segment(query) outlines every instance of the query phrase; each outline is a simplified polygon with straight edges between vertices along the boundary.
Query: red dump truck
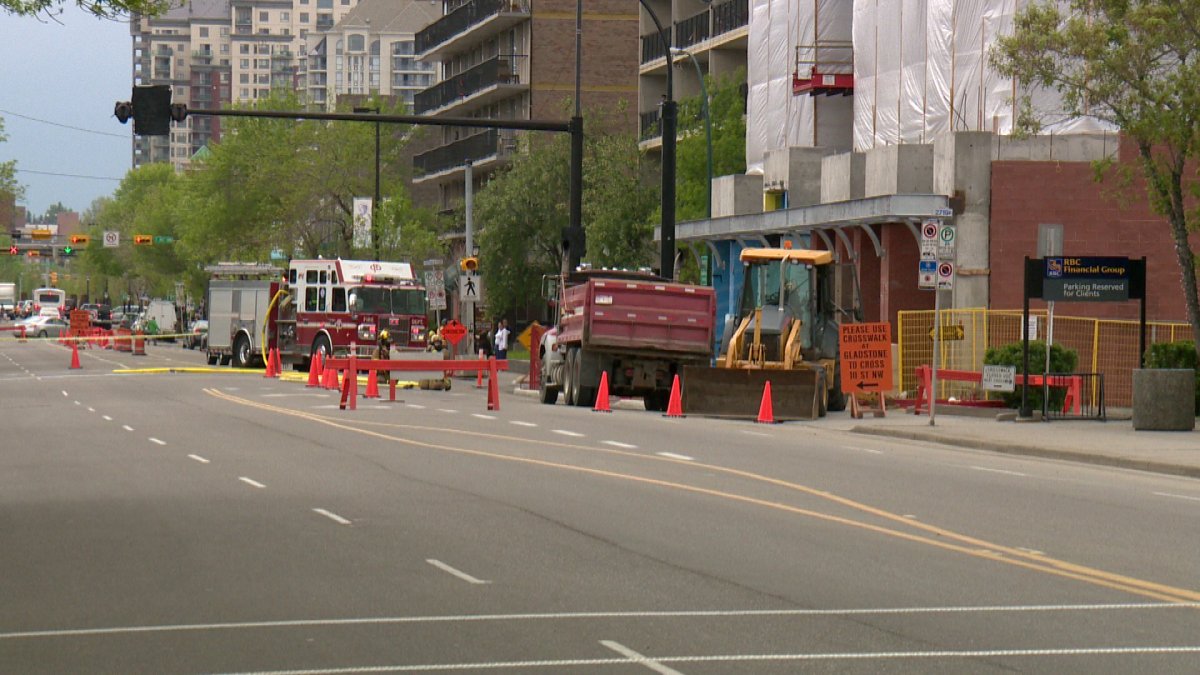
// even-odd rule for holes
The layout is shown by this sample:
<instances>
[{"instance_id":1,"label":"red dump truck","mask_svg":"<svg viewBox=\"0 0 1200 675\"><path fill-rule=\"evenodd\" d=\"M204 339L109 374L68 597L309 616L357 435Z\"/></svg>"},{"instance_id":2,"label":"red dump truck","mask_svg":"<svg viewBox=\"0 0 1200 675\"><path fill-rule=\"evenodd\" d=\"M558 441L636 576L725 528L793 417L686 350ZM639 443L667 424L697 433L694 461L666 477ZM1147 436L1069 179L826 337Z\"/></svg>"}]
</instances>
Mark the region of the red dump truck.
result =
<instances>
[{"instance_id":1,"label":"red dump truck","mask_svg":"<svg viewBox=\"0 0 1200 675\"><path fill-rule=\"evenodd\" d=\"M709 365L714 343L716 300L713 288L671 282L649 273L605 270L580 270L563 277L546 277L547 295L556 303L559 318L555 327L544 336L539 347L543 368L539 391L541 403L554 404L561 391L568 405L591 406L595 403L603 372L608 374L609 394L643 398L648 411L667 409L672 381L685 365Z\"/></svg>"}]
</instances>

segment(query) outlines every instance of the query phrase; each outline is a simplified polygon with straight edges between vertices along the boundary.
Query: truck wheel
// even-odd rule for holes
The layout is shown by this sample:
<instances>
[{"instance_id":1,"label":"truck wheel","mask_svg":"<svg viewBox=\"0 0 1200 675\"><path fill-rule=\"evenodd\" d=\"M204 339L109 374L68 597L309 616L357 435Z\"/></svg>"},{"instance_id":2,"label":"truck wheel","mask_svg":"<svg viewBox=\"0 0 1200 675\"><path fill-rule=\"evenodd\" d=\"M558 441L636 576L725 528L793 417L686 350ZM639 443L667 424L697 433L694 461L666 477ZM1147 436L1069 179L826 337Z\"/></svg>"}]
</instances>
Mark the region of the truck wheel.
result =
<instances>
[{"instance_id":1,"label":"truck wheel","mask_svg":"<svg viewBox=\"0 0 1200 675\"><path fill-rule=\"evenodd\" d=\"M329 339L324 335L319 335L313 342L310 358L315 358L318 353L322 354L323 360L332 356L332 348Z\"/></svg>"},{"instance_id":2,"label":"truck wheel","mask_svg":"<svg viewBox=\"0 0 1200 675\"><path fill-rule=\"evenodd\" d=\"M658 412L664 412L666 409L669 395L661 390L654 390L643 397L644 406L647 411Z\"/></svg>"},{"instance_id":3,"label":"truck wheel","mask_svg":"<svg viewBox=\"0 0 1200 675\"><path fill-rule=\"evenodd\" d=\"M563 360L562 374L564 401L567 406L575 406L575 397L573 384L574 378L573 372L574 354L574 350L569 347Z\"/></svg>"},{"instance_id":4,"label":"truck wheel","mask_svg":"<svg viewBox=\"0 0 1200 675\"><path fill-rule=\"evenodd\" d=\"M539 400L542 404L553 405L556 403L558 396L558 390L548 385L547 382L549 373L543 372L539 385Z\"/></svg>"},{"instance_id":5,"label":"truck wheel","mask_svg":"<svg viewBox=\"0 0 1200 675\"><path fill-rule=\"evenodd\" d=\"M210 366L216 366L220 358L220 354L211 353L207 353L206 356L207 364Z\"/></svg>"},{"instance_id":6,"label":"truck wheel","mask_svg":"<svg viewBox=\"0 0 1200 675\"><path fill-rule=\"evenodd\" d=\"M240 334L235 341L233 358L235 366L239 368L249 368L253 360L253 354L249 339L244 334Z\"/></svg>"},{"instance_id":7,"label":"truck wheel","mask_svg":"<svg viewBox=\"0 0 1200 675\"><path fill-rule=\"evenodd\" d=\"M842 389L841 385L840 364L835 365L833 380L829 392L827 407L828 411L837 412L844 411L846 407L847 401L846 395Z\"/></svg>"}]
</instances>

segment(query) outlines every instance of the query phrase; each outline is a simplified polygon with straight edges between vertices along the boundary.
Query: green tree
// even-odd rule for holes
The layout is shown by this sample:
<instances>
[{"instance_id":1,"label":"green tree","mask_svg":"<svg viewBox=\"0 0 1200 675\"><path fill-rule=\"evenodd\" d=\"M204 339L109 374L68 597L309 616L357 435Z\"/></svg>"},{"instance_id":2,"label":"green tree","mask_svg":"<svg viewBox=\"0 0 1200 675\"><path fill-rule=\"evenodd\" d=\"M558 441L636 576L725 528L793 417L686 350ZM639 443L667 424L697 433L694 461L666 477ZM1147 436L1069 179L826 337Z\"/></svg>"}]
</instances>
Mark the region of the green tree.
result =
<instances>
[{"instance_id":1,"label":"green tree","mask_svg":"<svg viewBox=\"0 0 1200 675\"><path fill-rule=\"evenodd\" d=\"M562 231L569 221L569 138L528 135L522 139L522 148L508 168L498 173L477 196L475 207L476 222L480 229L481 271L485 278L489 310L498 315L529 304L529 299L541 297L541 276L562 271ZM594 114L585 125L583 217L588 244L584 260L598 267L638 267L651 263L653 252L651 216L657 196L632 134L608 132L599 114Z\"/></svg>"},{"instance_id":2,"label":"green tree","mask_svg":"<svg viewBox=\"0 0 1200 675\"><path fill-rule=\"evenodd\" d=\"M693 220L707 217L707 195L705 187L708 180L707 152L702 98L697 96L681 100L679 104L678 121L679 137L677 141L677 216L679 220ZM740 89L745 80L745 69L741 69L722 78L705 77L710 101L710 114L712 130L713 162L712 177L744 173L746 169L745 158L745 100Z\"/></svg>"},{"instance_id":3,"label":"green tree","mask_svg":"<svg viewBox=\"0 0 1200 675\"><path fill-rule=\"evenodd\" d=\"M74 4L97 17L113 19L129 15L138 14L158 16L177 4L171 0L75 0ZM9 14L26 17L52 18L62 13L66 0L0 0L0 8Z\"/></svg>"},{"instance_id":4,"label":"green tree","mask_svg":"<svg viewBox=\"0 0 1200 675\"><path fill-rule=\"evenodd\" d=\"M1000 39L991 58L1003 74L1020 78L1030 86L1054 89L1062 95L1069 116L1090 115L1115 124L1136 147L1151 207L1168 221L1182 277L1182 289L1195 344L1200 346L1200 301L1197 294L1196 259L1187 237L1198 225L1195 197L1199 195L1195 164L1200 148L1200 31L1200 0L1069 0L1063 3L1032 3L1015 16L1013 35ZM1019 128L1031 132L1041 125L1033 111L1030 94L1023 95ZM1097 164L1097 175L1101 176L1108 163Z\"/></svg>"},{"instance_id":5,"label":"green tree","mask_svg":"<svg viewBox=\"0 0 1200 675\"><path fill-rule=\"evenodd\" d=\"M16 160L0 161L0 202L10 200L14 203L24 197L24 187L16 180ZM0 143L6 142L7 137L4 131L4 120L0 116Z\"/></svg>"}]
</instances>

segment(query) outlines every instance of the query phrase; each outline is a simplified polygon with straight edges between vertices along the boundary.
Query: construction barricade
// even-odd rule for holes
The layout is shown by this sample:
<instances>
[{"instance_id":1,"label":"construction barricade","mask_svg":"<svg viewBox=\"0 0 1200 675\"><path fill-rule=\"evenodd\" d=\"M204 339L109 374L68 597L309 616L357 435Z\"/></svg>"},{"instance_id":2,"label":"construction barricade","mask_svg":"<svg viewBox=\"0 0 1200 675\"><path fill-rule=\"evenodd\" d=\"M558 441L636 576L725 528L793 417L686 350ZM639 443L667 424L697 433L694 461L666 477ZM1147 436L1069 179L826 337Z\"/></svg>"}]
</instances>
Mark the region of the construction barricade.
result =
<instances>
[{"instance_id":1,"label":"construction barricade","mask_svg":"<svg viewBox=\"0 0 1200 675\"><path fill-rule=\"evenodd\" d=\"M493 357L483 360L448 360L444 361L363 359L352 356L340 358L329 358L324 361L323 367L326 374L344 371L341 383L341 408L355 410L358 396L358 374L365 371L410 372L442 372L447 378L456 373L488 372L487 410L499 410L499 400L498 371L508 371L508 360L498 361ZM396 381L389 377L389 401L395 401Z\"/></svg>"}]
</instances>

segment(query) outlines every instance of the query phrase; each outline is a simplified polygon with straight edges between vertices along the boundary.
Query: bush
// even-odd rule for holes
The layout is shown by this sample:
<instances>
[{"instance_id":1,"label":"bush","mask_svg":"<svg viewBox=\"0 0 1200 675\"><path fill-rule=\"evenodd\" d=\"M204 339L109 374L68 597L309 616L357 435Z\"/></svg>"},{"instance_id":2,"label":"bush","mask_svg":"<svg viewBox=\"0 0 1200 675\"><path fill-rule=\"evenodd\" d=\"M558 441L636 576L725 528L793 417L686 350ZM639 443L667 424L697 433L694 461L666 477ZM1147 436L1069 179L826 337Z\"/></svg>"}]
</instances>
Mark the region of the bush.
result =
<instances>
[{"instance_id":1,"label":"bush","mask_svg":"<svg viewBox=\"0 0 1200 675\"><path fill-rule=\"evenodd\" d=\"M1151 344L1147 350L1145 356L1145 367L1159 369L1193 369L1196 373L1195 402L1195 413L1200 416L1200 362L1193 341L1183 341L1181 342Z\"/></svg>"},{"instance_id":2,"label":"bush","mask_svg":"<svg viewBox=\"0 0 1200 675\"><path fill-rule=\"evenodd\" d=\"M1018 341L995 348L990 348L985 352L984 365L1005 365L1016 366L1018 377L1023 371L1023 342ZM1050 373L1074 373L1079 359L1076 352L1057 344L1053 344L1050 353ZM1046 354L1046 346L1044 341L1029 341L1029 362L1030 374L1041 374L1045 366ZM1042 410L1042 386L1030 386L1028 396L1029 405L1032 410ZM1051 388L1048 409L1060 409L1065 401L1066 392L1061 388ZM1003 394L1005 405L1010 408L1020 408L1023 385L1018 385L1013 392Z\"/></svg>"}]
</instances>

